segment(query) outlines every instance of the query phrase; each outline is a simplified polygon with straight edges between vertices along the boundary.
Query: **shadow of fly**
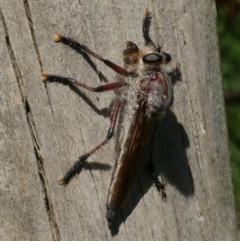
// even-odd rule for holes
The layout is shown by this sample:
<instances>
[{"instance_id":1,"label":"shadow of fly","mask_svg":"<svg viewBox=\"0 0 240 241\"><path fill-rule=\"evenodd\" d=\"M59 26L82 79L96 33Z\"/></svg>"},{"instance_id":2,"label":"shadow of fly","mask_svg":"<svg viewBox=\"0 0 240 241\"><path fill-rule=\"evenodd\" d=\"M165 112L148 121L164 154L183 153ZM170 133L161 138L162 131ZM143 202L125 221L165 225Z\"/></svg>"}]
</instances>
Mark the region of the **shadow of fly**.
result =
<instances>
[{"instance_id":1,"label":"shadow of fly","mask_svg":"<svg viewBox=\"0 0 240 241\"><path fill-rule=\"evenodd\" d=\"M42 75L42 82L56 82L64 84L73 84L84 88L90 91L99 92L114 90L117 96L110 117L110 125L106 139L89 152L79 157L75 164L68 170L64 176L58 179L60 185L67 185L73 177L79 173L85 161L98 150L108 143L113 136L120 114L123 124L118 145L118 154L109 188L107 200L107 210L106 217L110 226L114 217L116 209L123 207L127 204L141 170L146 152L149 146L153 141L154 132L159 118L162 118L173 102L173 85L177 80L181 80L181 75L178 64L170 71L167 64L171 61L171 54L161 51L161 47L154 44L149 35L149 31L151 22L151 13L146 9L144 9L143 30L143 36L145 41L145 45L141 50L134 42L126 41L126 48L123 52L124 68L121 67L108 60L103 58L85 46L72 39L56 34L54 40L69 46L81 52L85 52L101 61L117 73L115 82L109 83L96 87L91 87L81 82L71 78L48 74L44 72ZM164 186L159 180L155 171L154 166L151 159L150 166L153 180L158 191L162 194L162 197L165 201L166 197Z\"/></svg>"}]
</instances>

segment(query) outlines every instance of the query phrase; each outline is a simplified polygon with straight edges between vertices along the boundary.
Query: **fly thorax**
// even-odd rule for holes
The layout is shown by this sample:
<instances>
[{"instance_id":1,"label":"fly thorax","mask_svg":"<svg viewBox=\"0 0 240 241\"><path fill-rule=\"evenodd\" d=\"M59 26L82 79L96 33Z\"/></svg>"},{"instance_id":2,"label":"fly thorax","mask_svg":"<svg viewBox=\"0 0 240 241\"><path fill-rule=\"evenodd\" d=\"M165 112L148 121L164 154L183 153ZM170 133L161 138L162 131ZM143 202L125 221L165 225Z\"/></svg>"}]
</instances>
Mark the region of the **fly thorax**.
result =
<instances>
[{"instance_id":1,"label":"fly thorax","mask_svg":"<svg viewBox=\"0 0 240 241\"><path fill-rule=\"evenodd\" d=\"M146 114L149 115L154 115L159 113L163 111L168 108L171 104L172 100L172 84L170 78L166 75L160 72L154 72L152 75L148 84L147 106L146 110Z\"/></svg>"}]
</instances>

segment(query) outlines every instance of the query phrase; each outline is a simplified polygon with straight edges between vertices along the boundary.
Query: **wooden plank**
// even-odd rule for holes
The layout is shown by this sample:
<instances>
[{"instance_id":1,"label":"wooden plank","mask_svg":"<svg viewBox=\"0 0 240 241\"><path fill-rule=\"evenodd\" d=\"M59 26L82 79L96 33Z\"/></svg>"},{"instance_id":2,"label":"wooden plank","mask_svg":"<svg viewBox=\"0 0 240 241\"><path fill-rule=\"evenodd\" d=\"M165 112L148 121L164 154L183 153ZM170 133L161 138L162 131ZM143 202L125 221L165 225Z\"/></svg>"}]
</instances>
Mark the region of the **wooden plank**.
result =
<instances>
[{"instance_id":1,"label":"wooden plank","mask_svg":"<svg viewBox=\"0 0 240 241\"><path fill-rule=\"evenodd\" d=\"M232 188L227 135L224 108L216 27L216 11L214 2L204 1L199 2L187 0L183 2L149 1L80 1L11 1L1 0L1 9L3 17L1 35L3 46L2 60L5 64L2 72L1 87L1 121L3 128L2 162L3 192L9 194L1 195L1 203L5 203L1 217L5 223L0 234L6 240L91 240L237 240L236 218ZM176 84L174 95L174 106L165 119L158 127L154 152L158 172L166 183L167 202L162 202L152 183L147 167L142 172L130 203L123 210L119 211L112 229L109 229L105 217L108 186L111 178L111 170L99 170L97 166L90 163L99 162L113 166L115 158L115 144L113 139L106 147L90 158L88 166L65 188L58 185L57 178L63 175L78 157L98 144L105 138L109 123L109 107L115 96L114 93L92 93L82 90L73 92L68 86L41 83L41 71L75 78L96 87L100 82L98 76L82 56L62 45L53 43L53 35L57 32L77 40L117 64L122 65L122 53L126 39L143 46L142 30L143 7L148 7L153 16L151 35L155 42L164 43L163 48L170 51L174 62L182 63L183 81ZM110 81L114 80L114 73L101 63L92 58L97 67Z\"/></svg>"},{"instance_id":2,"label":"wooden plank","mask_svg":"<svg viewBox=\"0 0 240 241\"><path fill-rule=\"evenodd\" d=\"M1 43L0 47L1 59L0 90L1 88L0 103L0 158L1 162L0 173L0 211L0 239L5 241L18 240L54 240L53 233L50 222L50 212L47 210L48 200L46 196L46 192L43 187L40 173L41 169L38 163L30 124L31 112L28 107L26 93L25 95L23 81L24 75L18 64L18 59L16 59L15 50L19 52L22 57L28 53L19 47L25 44L19 34L13 32L10 25L15 25L20 31L20 26L21 22L17 18L15 22L11 16L14 12L2 5L0 16L0 33ZM30 37L28 25L24 25L21 30L26 38ZM12 38L14 34L20 39L17 45L12 42ZM25 11L23 7L15 5L15 11ZM22 23L28 23L27 19L22 16ZM34 56L30 57L34 62ZM27 41L31 42L31 38ZM24 66L29 70L28 66Z\"/></svg>"}]
</instances>

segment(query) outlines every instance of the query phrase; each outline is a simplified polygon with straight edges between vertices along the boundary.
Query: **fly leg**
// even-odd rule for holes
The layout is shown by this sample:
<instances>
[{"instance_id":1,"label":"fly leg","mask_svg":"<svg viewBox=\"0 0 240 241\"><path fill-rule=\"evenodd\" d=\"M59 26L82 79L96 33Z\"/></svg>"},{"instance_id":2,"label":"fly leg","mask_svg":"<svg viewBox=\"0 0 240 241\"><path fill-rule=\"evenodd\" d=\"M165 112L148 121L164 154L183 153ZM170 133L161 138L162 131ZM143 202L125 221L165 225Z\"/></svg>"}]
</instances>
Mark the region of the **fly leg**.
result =
<instances>
[{"instance_id":1,"label":"fly leg","mask_svg":"<svg viewBox=\"0 0 240 241\"><path fill-rule=\"evenodd\" d=\"M145 45L148 46L149 46L159 53L162 57L162 63L165 64L169 63L171 60L171 55L169 53L165 52L161 52L161 46L156 47L156 46L151 39L149 35L149 33L151 22L151 13L147 10L149 9L144 9L144 14L145 16L143 20L143 36L145 40Z\"/></svg>"},{"instance_id":2,"label":"fly leg","mask_svg":"<svg viewBox=\"0 0 240 241\"><path fill-rule=\"evenodd\" d=\"M150 165L150 167L151 175L153 179L153 181L158 191L161 195L162 197L162 199L165 203L167 195L166 194L165 190L165 186L161 183L156 173L154 164L151 160Z\"/></svg>"},{"instance_id":3,"label":"fly leg","mask_svg":"<svg viewBox=\"0 0 240 241\"><path fill-rule=\"evenodd\" d=\"M160 52L160 46L158 49L155 45L151 39L149 35L149 33L151 22L151 18L152 18L149 11L147 10L149 9L144 9L144 16L145 14L143 21L143 27L142 32L143 30L143 36L145 40L145 45L148 46L152 47L153 48L157 51Z\"/></svg>"},{"instance_id":4,"label":"fly leg","mask_svg":"<svg viewBox=\"0 0 240 241\"><path fill-rule=\"evenodd\" d=\"M182 80L180 68L180 64L178 63L176 63L175 68L167 74L170 76L172 84L175 84L177 81L181 81Z\"/></svg>"},{"instance_id":5,"label":"fly leg","mask_svg":"<svg viewBox=\"0 0 240 241\"><path fill-rule=\"evenodd\" d=\"M156 172L154 163L153 162L153 150L154 144L153 146L154 142L154 134L152 137L151 143L150 156L150 160L149 167L151 175L153 179L153 181L158 191L161 195L162 197L162 199L165 203L167 195L166 194L165 190L165 186L161 183ZM157 125L156 124L155 131L157 127Z\"/></svg>"},{"instance_id":6,"label":"fly leg","mask_svg":"<svg viewBox=\"0 0 240 241\"><path fill-rule=\"evenodd\" d=\"M121 67L108 60L103 58L94 52L84 45L79 43L71 38L65 37L59 34L56 34L54 38L54 41L57 42L61 42L66 45L80 52L86 52L91 55L103 62L105 64L116 72L121 75L128 76L130 75L128 71Z\"/></svg>"},{"instance_id":7,"label":"fly leg","mask_svg":"<svg viewBox=\"0 0 240 241\"><path fill-rule=\"evenodd\" d=\"M110 117L110 127L109 127L106 139L103 141L93 149L87 153L79 157L78 159L72 167L68 170L64 176L58 179L58 183L61 185L67 185L74 176L78 174L81 170L84 162L94 153L101 148L106 144L107 144L112 137L113 136L116 124L120 110L121 105L121 101L119 100L117 100L114 105L114 107Z\"/></svg>"},{"instance_id":8,"label":"fly leg","mask_svg":"<svg viewBox=\"0 0 240 241\"><path fill-rule=\"evenodd\" d=\"M68 85L72 84L83 87L84 88L91 91L95 92L99 92L111 90L114 90L122 87L124 84L123 82L119 82L107 83L107 84L95 87L92 87L85 84L81 82L71 78L55 75L51 75L44 72L42 74L42 81L45 82L49 81L50 82L55 82L60 83L64 85Z\"/></svg>"}]
</instances>

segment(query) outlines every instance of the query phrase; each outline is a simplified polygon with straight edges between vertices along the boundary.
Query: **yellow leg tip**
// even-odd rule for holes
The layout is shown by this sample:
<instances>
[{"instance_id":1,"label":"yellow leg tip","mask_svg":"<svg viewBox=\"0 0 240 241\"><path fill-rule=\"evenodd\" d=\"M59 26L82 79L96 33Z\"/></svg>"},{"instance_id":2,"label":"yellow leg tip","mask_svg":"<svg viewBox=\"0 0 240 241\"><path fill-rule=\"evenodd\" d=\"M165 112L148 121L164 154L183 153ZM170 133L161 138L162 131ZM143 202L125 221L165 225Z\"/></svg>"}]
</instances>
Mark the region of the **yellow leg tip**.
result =
<instances>
[{"instance_id":1,"label":"yellow leg tip","mask_svg":"<svg viewBox=\"0 0 240 241\"><path fill-rule=\"evenodd\" d=\"M60 177L62 178L58 178L58 182L60 186L61 185L65 186L67 184L64 178L65 177Z\"/></svg>"},{"instance_id":2,"label":"yellow leg tip","mask_svg":"<svg viewBox=\"0 0 240 241\"><path fill-rule=\"evenodd\" d=\"M144 8L144 15L146 16L148 16L152 13L146 8Z\"/></svg>"},{"instance_id":3,"label":"yellow leg tip","mask_svg":"<svg viewBox=\"0 0 240 241\"><path fill-rule=\"evenodd\" d=\"M176 68L180 69L181 66L180 63L176 63L175 65L175 69Z\"/></svg>"},{"instance_id":4,"label":"yellow leg tip","mask_svg":"<svg viewBox=\"0 0 240 241\"><path fill-rule=\"evenodd\" d=\"M55 33L54 40L56 42L61 42L62 38L62 36L61 35L57 33L56 35Z\"/></svg>"},{"instance_id":5,"label":"yellow leg tip","mask_svg":"<svg viewBox=\"0 0 240 241\"><path fill-rule=\"evenodd\" d=\"M42 73L42 78L41 78L43 82L46 82L48 79L48 74L45 72Z\"/></svg>"}]
</instances>

